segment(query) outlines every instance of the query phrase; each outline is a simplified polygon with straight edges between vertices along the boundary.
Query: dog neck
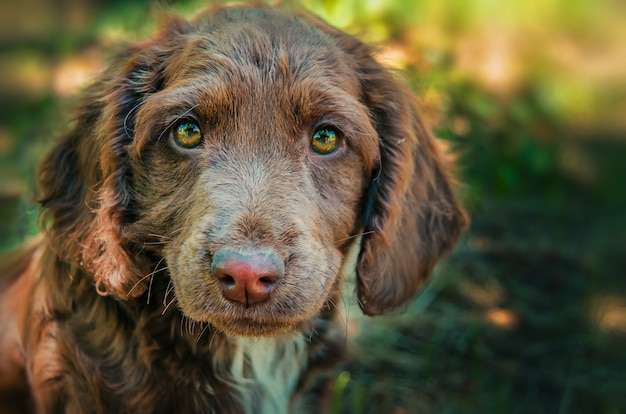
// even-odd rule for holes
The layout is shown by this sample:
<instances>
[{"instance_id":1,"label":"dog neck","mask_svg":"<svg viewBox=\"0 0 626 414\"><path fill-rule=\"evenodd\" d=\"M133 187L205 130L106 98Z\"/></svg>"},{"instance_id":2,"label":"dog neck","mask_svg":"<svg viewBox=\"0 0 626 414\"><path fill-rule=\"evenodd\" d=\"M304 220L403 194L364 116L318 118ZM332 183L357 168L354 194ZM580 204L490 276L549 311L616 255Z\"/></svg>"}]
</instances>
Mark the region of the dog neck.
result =
<instances>
[{"instance_id":1,"label":"dog neck","mask_svg":"<svg viewBox=\"0 0 626 414\"><path fill-rule=\"evenodd\" d=\"M231 367L231 379L239 390L242 397L241 403L244 408L243 412L253 412L257 410L264 413L284 413L289 404L290 398L297 384L300 374L306 366L307 360L306 338L301 334L287 334L271 338L239 338L235 340L237 345Z\"/></svg>"}]
</instances>

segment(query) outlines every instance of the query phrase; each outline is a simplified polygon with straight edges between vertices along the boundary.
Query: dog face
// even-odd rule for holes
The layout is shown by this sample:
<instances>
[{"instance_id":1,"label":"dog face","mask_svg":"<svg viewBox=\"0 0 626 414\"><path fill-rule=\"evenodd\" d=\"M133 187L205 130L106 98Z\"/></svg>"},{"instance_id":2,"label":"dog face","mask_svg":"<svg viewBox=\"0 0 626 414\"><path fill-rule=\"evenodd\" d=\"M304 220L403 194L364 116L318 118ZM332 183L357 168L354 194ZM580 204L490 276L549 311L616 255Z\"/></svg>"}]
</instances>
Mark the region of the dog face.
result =
<instances>
[{"instance_id":1,"label":"dog face","mask_svg":"<svg viewBox=\"0 0 626 414\"><path fill-rule=\"evenodd\" d=\"M149 96L136 114L135 139L131 147L139 227L168 239L163 250L181 310L195 320L208 321L229 333L258 335L290 329L315 315L325 303L337 281L347 245L358 230L361 199L369 183L378 153L377 137L366 108L359 100L360 86L343 53L319 32L303 33L304 28L293 21L256 20L260 25L216 26L214 31L185 44L170 58L175 62L192 62L192 66L169 66L160 92ZM216 276L216 260L225 257L246 271L265 271L266 281L242 280L236 269L227 268L226 280Z\"/></svg>"},{"instance_id":2,"label":"dog face","mask_svg":"<svg viewBox=\"0 0 626 414\"><path fill-rule=\"evenodd\" d=\"M363 235L357 269L360 303L367 313L376 314L405 302L429 274L436 259L453 244L466 221L452 194L449 176L429 134L424 129L409 95L372 57L369 49L358 41L312 17L263 7L217 9L190 22L174 21L150 42L129 48L87 95L76 127L49 156L41 169L42 203L52 217L51 234L65 233L69 241L58 243L66 257L79 256L85 262L101 293L128 299L142 294L153 278L171 278L178 307L189 318L210 323L230 335L272 335L295 329L320 311L333 297L348 250L358 235ZM66 188L48 173L51 168ZM154 262L164 270L156 272Z\"/></svg>"}]
</instances>

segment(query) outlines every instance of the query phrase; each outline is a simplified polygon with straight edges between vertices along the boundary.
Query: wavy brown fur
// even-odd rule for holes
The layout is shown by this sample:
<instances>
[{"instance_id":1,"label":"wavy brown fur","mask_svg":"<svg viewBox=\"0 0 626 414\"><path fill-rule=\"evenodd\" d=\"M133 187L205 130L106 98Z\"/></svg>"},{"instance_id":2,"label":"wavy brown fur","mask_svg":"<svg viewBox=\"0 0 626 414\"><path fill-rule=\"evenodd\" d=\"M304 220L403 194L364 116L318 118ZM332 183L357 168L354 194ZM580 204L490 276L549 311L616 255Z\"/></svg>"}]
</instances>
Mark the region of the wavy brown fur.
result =
<instances>
[{"instance_id":1,"label":"wavy brown fur","mask_svg":"<svg viewBox=\"0 0 626 414\"><path fill-rule=\"evenodd\" d=\"M19 403L9 402L12 389L24 397L22 409L43 412L268 412L318 410L325 387L323 370L341 357L345 338L336 306L346 257L355 240L362 240L356 267L360 305L367 314L378 314L405 303L428 277L437 259L452 247L467 221L454 196L449 169L418 115L412 95L374 60L371 49L352 37L307 14L261 6L211 9L189 22L172 18L152 40L126 47L100 79L86 91L72 127L41 163L39 176L45 235L2 264L0 319L0 409L19 410ZM227 299L210 267L215 254L223 250L269 254L281 260L285 270L265 303L243 304ZM197 149L182 149L174 142L171 130L179 118L196 122L203 131L203 141ZM311 151L309 138L319 126L333 126L341 137L338 149L327 156Z\"/></svg>"}]
</instances>

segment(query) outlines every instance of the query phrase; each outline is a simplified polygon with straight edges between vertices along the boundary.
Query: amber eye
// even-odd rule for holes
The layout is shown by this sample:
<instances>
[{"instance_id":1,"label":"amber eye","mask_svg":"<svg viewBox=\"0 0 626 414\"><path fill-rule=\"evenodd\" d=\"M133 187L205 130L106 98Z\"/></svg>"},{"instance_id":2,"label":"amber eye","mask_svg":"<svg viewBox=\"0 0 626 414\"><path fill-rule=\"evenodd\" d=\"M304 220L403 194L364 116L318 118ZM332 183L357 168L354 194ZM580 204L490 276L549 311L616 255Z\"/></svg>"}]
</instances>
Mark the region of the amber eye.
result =
<instances>
[{"instance_id":1,"label":"amber eye","mask_svg":"<svg viewBox=\"0 0 626 414\"><path fill-rule=\"evenodd\" d=\"M320 155L327 155L333 152L337 149L339 142L339 133L334 128L330 127L321 127L316 130L313 135L310 143L312 150L316 153Z\"/></svg>"},{"instance_id":2,"label":"amber eye","mask_svg":"<svg viewBox=\"0 0 626 414\"><path fill-rule=\"evenodd\" d=\"M200 127L194 122L190 121L184 121L177 124L173 132L175 142L183 148L188 149L192 149L196 148L202 143L203 137Z\"/></svg>"}]
</instances>

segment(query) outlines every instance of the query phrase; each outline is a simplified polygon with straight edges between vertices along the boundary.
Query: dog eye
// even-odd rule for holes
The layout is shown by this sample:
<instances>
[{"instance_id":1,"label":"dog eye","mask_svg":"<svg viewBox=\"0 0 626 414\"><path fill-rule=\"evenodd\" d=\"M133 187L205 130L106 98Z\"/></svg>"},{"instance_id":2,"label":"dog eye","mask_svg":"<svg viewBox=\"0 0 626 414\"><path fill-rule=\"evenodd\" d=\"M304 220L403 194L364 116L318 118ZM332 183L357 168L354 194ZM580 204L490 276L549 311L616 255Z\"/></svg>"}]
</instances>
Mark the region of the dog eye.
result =
<instances>
[{"instance_id":1,"label":"dog eye","mask_svg":"<svg viewBox=\"0 0 626 414\"><path fill-rule=\"evenodd\" d=\"M339 142L339 132L331 127L322 127L317 129L314 133L310 142L311 147L314 152L320 155L326 155L330 154L336 150L338 146Z\"/></svg>"},{"instance_id":2,"label":"dog eye","mask_svg":"<svg viewBox=\"0 0 626 414\"><path fill-rule=\"evenodd\" d=\"M203 135L201 130L199 126L194 122L190 121L183 121L177 124L173 132L175 142L183 148L188 149L193 149L198 147L201 143L203 139Z\"/></svg>"}]
</instances>

